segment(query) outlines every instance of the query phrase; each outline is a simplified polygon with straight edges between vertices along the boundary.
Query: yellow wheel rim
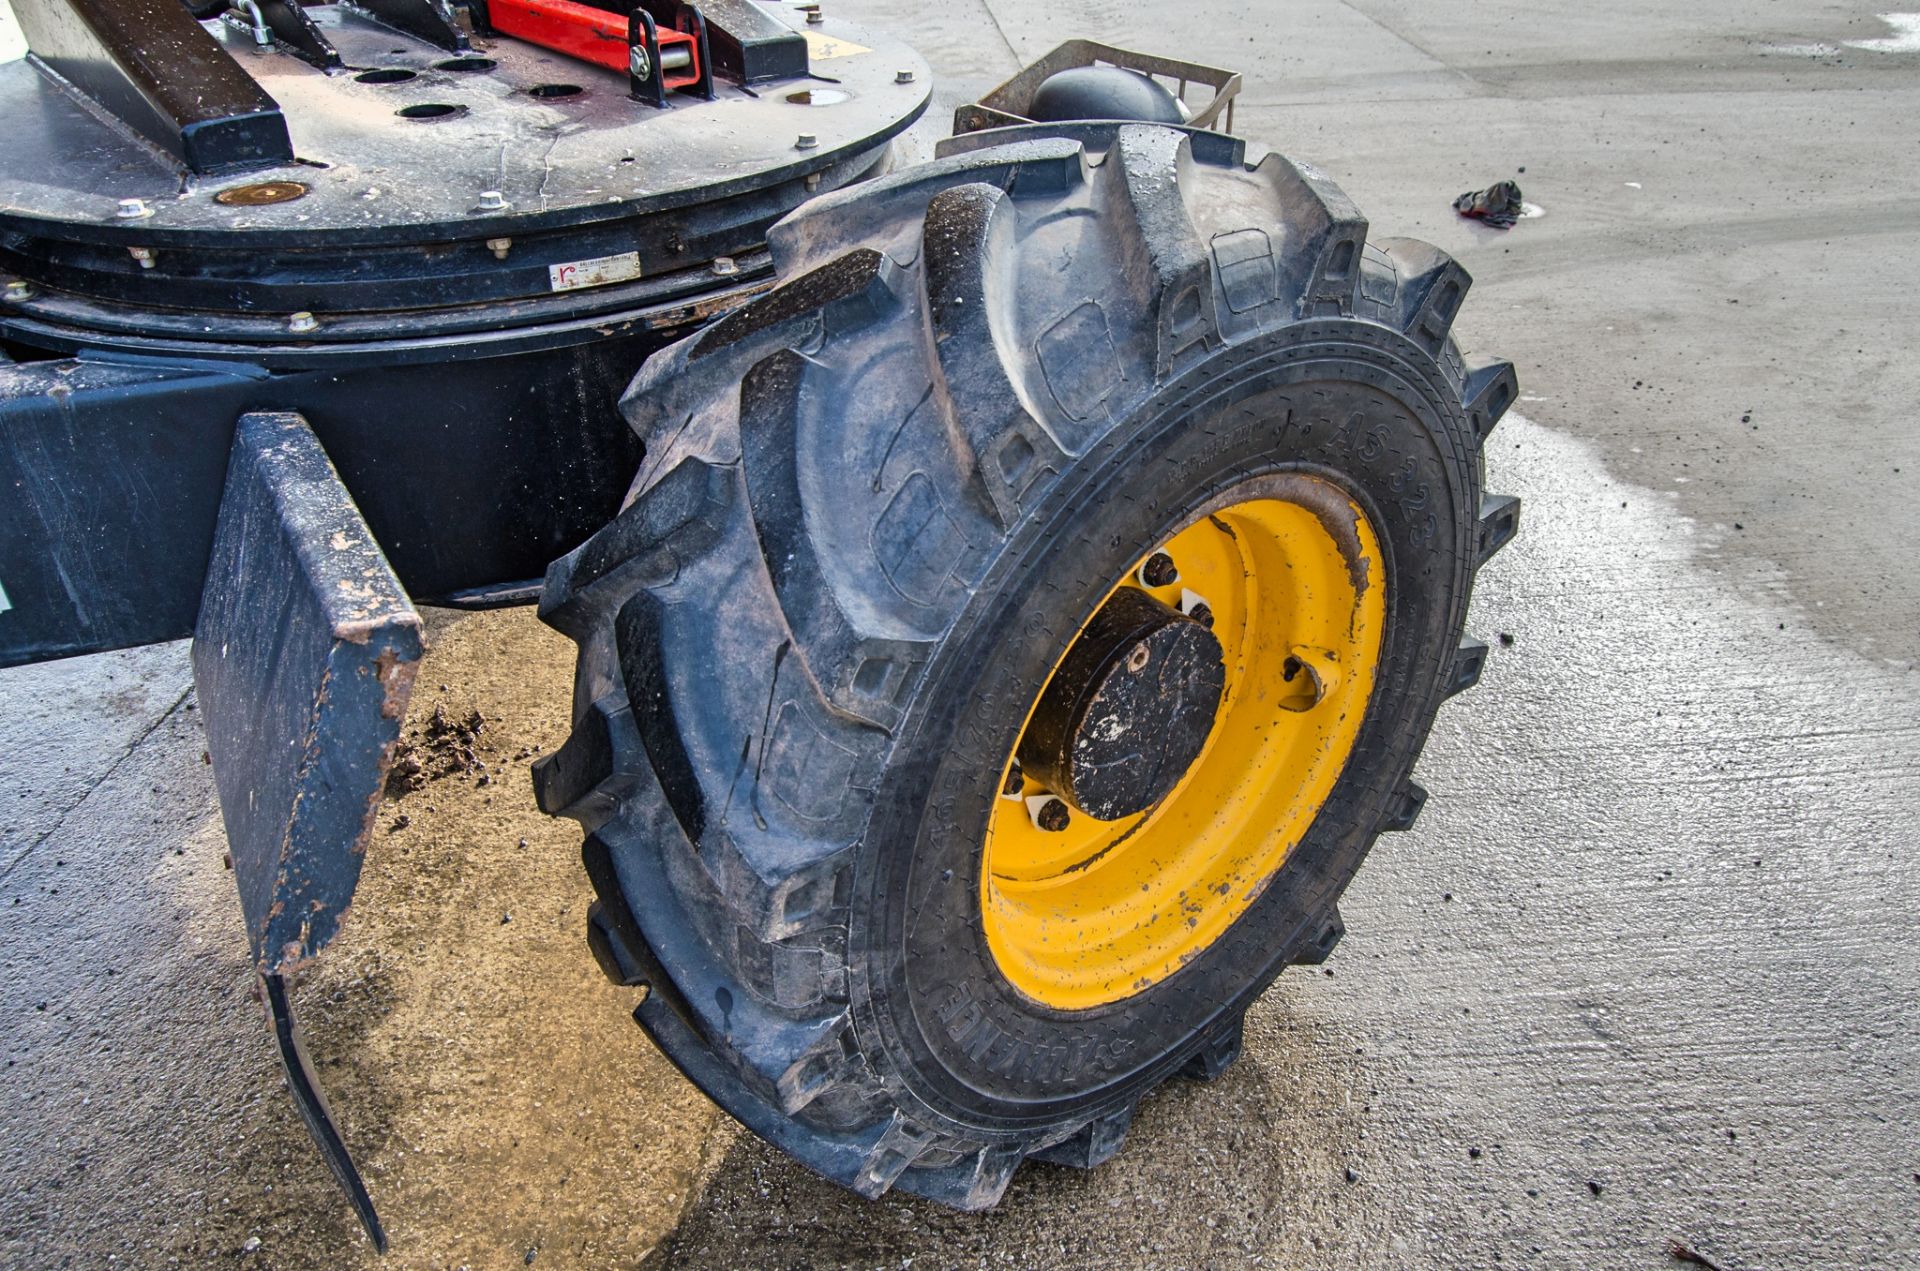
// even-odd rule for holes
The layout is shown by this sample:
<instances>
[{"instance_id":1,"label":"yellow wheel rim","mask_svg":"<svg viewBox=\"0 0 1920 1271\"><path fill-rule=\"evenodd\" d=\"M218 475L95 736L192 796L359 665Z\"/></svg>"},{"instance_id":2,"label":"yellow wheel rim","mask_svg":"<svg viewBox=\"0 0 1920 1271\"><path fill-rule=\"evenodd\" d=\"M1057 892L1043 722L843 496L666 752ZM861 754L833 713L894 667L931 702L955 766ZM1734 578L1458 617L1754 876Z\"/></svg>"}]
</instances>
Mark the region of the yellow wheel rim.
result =
<instances>
[{"instance_id":1,"label":"yellow wheel rim","mask_svg":"<svg viewBox=\"0 0 1920 1271\"><path fill-rule=\"evenodd\" d=\"M1330 481L1291 473L1262 481L1260 495L1210 508L1159 547L1179 571L1177 582L1149 586L1139 561L1106 594L1134 586L1185 612L1204 601L1223 654L1225 685L1217 713L1198 756L1170 792L1142 813L1108 822L1075 811L1063 830L1042 829L1045 791L1020 774L1010 751L985 835L981 898L985 935L996 962L1011 984L1035 1001L1060 1010L1088 1009L1124 999L1170 976L1213 944L1266 888L1312 825L1353 750L1373 685L1385 619L1384 569L1376 535L1364 512Z\"/></svg>"}]
</instances>

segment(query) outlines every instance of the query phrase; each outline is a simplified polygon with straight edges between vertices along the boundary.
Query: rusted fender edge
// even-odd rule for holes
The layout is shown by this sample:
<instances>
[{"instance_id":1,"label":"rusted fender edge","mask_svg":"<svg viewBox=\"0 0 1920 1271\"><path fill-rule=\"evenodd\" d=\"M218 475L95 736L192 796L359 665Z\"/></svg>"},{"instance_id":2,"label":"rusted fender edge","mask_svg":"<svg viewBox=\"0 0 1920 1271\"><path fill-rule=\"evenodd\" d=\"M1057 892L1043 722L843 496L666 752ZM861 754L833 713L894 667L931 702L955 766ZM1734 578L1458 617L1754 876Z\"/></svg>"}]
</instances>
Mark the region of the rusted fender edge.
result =
<instances>
[{"instance_id":1,"label":"rusted fender edge","mask_svg":"<svg viewBox=\"0 0 1920 1271\"><path fill-rule=\"evenodd\" d=\"M236 429L193 646L195 682L243 916L292 1092L310 1131L376 1245L384 1249L385 1235L301 1049L283 979L319 953L338 934L356 887L424 644L419 617L312 430L298 413L243 414Z\"/></svg>"}]
</instances>

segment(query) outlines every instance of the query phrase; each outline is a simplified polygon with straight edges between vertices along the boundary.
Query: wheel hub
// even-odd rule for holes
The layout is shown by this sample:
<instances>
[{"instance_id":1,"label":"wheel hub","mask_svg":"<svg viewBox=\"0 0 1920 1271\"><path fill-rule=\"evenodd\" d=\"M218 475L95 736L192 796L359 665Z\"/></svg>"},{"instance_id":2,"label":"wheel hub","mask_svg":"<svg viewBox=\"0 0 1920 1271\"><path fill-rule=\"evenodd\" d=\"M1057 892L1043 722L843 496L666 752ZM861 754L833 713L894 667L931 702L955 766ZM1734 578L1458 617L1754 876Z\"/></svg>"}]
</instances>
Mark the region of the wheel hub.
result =
<instances>
[{"instance_id":1,"label":"wheel hub","mask_svg":"<svg viewBox=\"0 0 1920 1271\"><path fill-rule=\"evenodd\" d=\"M1143 591L1125 587L1112 595L1075 641L1037 705L1018 752L1021 768L1077 811L1101 821L1114 821L1146 810L1173 790L1203 749L1218 710L1226 676L1220 643L1204 625Z\"/></svg>"},{"instance_id":2,"label":"wheel hub","mask_svg":"<svg viewBox=\"0 0 1920 1271\"><path fill-rule=\"evenodd\" d=\"M1341 488L1315 475L1288 473L1250 479L1211 504L1117 578L1042 686L1002 771L982 850L981 911L989 948L1010 984L1054 1010L1090 1009L1139 994L1204 954L1266 889L1316 819L1356 743L1374 680L1385 623L1384 555L1370 521Z\"/></svg>"}]
</instances>

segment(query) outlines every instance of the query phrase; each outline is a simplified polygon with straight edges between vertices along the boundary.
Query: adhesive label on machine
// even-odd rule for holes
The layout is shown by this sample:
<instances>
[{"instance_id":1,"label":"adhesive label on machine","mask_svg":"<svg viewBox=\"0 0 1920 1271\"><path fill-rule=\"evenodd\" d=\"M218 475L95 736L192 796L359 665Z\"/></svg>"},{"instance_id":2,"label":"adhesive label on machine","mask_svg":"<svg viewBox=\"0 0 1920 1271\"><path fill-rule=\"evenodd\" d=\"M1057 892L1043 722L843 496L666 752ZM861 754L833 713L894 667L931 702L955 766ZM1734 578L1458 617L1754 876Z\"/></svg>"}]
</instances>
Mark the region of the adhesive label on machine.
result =
<instances>
[{"instance_id":1,"label":"adhesive label on machine","mask_svg":"<svg viewBox=\"0 0 1920 1271\"><path fill-rule=\"evenodd\" d=\"M642 274L638 252L627 252L619 254L553 265L549 265L550 289L557 292L598 286L639 278Z\"/></svg>"},{"instance_id":2,"label":"adhesive label on machine","mask_svg":"<svg viewBox=\"0 0 1920 1271\"><path fill-rule=\"evenodd\" d=\"M812 31L803 32L808 48L810 60L816 61L827 60L871 52L870 48Z\"/></svg>"}]
</instances>

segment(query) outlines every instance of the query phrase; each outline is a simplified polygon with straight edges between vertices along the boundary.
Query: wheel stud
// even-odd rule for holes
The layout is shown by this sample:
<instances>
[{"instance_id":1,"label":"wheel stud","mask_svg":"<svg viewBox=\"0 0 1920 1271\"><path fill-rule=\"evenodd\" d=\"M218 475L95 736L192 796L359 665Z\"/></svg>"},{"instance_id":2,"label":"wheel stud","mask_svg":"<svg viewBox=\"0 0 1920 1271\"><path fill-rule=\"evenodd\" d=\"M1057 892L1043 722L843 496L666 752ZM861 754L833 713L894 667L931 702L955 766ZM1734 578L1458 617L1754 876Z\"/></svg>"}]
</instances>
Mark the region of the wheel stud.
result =
<instances>
[{"instance_id":1,"label":"wheel stud","mask_svg":"<svg viewBox=\"0 0 1920 1271\"><path fill-rule=\"evenodd\" d=\"M1026 803L1032 822L1037 829L1047 832L1060 832L1066 830L1071 822L1071 813L1067 804L1055 795L1043 794L1027 798Z\"/></svg>"},{"instance_id":2,"label":"wheel stud","mask_svg":"<svg viewBox=\"0 0 1920 1271\"><path fill-rule=\"evenodd\" d=\"M1172 558L1165 552L1156 551L1148 557L1139 568L1138 576L1142 585L1148 587L1162 587L1171 585L1179 580L1179 572Z\"/></svg>"}]
</instances>

